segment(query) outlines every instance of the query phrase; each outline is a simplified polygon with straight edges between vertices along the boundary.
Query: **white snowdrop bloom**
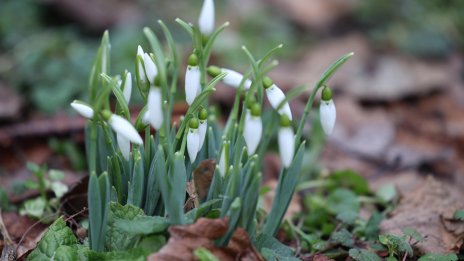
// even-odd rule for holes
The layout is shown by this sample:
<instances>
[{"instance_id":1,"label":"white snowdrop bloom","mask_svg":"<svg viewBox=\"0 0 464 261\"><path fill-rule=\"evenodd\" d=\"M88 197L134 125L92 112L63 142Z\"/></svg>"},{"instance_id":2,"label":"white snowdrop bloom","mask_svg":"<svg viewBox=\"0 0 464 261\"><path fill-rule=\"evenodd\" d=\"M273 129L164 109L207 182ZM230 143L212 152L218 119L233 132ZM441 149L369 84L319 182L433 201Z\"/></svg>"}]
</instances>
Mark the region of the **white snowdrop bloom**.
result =
<instances>
[{"instance_id":1,"label":"white snowdrop bloom","mask_svg":"<svg viewBox=\"0 0 464 261\"><path fill-rule=\"evenodd\" d=\"M127 103L128 104L129 104L131 96L132 88L132 77L130 72L127 72L125 80L123 84L124 85L121 85L124 98Z\"/></svg>"},{"instance_id":2,"label":"white snowdrop bloom","mask_svg":"<svg viewBox=\"0 0 464 261\"><path fill-rule=\"evenodd\" d=\"M200 111L198 116L199 120L199 146L198 150L199 152L202 148L205 140L207 129L207 120L208 114L206 109L202 108Z\"/></svg>"},{"instance_id":3,"label":"white snowdrop bloom","mask_svg":"<svg viewBox=\"0 0 464 261\"><path fill-rule=\"evenodd\" d=\"M148 98L148 102L149 122L152 126L154 128L158 131L161 127L163 122L162 98L161 89L158 87L151 87L149 93Z\"/></svg>"},{"instance_id":4,"label":"white snowdrop bloom","mask_svg":"<svg viewBox=\"0 0 464 261\"><path fill-rule=\"evenodd\" d=\"M143 141L141 137L137 131L129 121L120 116L112 113L108 120L109 125L110 125L115 132L128 140L133 143L139 145L143 144Z\"/></svg>"},{"instance_id":5,"label":"white snowdrop bloom","mask_svg":"<svg viewBox=\"0 0 464 261\"><path fill-rule=\"evenodd\" d=\"M295 147L294 140L294 132L290 121L287 116L281 116L281 124L278 134L278 139L279 151L282 162L285 168L288 168L291 164L293 160Z\"/></svg>"},{"instance_id":6,"label":"white snowdrop bloom","mask_svg":"<svg viewBox=\"0 0 464 261\"><path fill-rule=\"evenodd\" d=\"M322 127L326 135L330 135L332 132L335 125L336 119L336 108L334 103L332 99L332 95L331 91L328 87L324 87L323 91L322 92L322 98L320 104L320 119Z\"/></svg>"},{"instance_id":7,"label":"white snowdrop bloom","mask_svg":"<svg viewBox=\"0 0 464 261\"><path fill-rule=\"evenodd\" d=\"M274 109L277 109L280 103L286 98L285 95L281 89L276 85L275 85L269 77L266 77L263 81L264 86L268 100L271 105ZM285 115L290 119L288 120L292 120L292 114L288 102L285 102L282 107L277 111L281 115Z\"/></svg>"},{"instance_id":8,"label":"white snowdrop bloom","mask_svg":"<svg viewBox=\"0 0 464 261\"><path fill-rule=\"evenodd\" d=\"M94 112L94 110L87 104L83 102L76 100L70 104L72 108L82 116L89 119L93 118Z\"/></svg>"},{"instance_id":9,"label":"white snowdrop bloom","mask_svg":"<svg viewBox=\"0 0 464 261\"><path fill-rule=\"evenodd\" d=\"M156 66L153 60L149 54L148 53L144 53L143 59L144 63L146 76L150 83L153 85L155 84L155 79L158 73L157 67Z\"/></svg>"},{"instance_id":10,"label":"white snowdrop bloom","mask_svg":"<svg viewBox=\"0 0 464 261\"><path fill-rule=\"evenodd\" d=\"M199 123L198 119L195 118L190 120L188 133L187 136L187 148L189 156L191 162L192 164L195 160L199 151L199 145L200 141L199 132L198 127L199 129Z\"/></svg>"},{"instance_id":11,"label":"white snowdrop bloom","mask_svg":"<svg viewBox=\"0 0 464 261\"><path fill-rule=\"evenodd\" d=\"M200 76L200 71L198 66L190 66L190 64L187 68L185 78L185 84L186 102L190 105L191 105L201 90L200 80L201 74Z\"/></svg>"},{"instance_id":12,"label":"white snowdrop bloom","mask_svg":"<svg viewBox=\"0 0 464 261\"><path fill-rule=\"evenodd\" d=\"M248 155L252 156L255 152L260 142L262 135L262 130L261 109L259 104L254 104L251 109L251 111L247 109L245 121L244 126L244 130L243 134L247 147Z\"/></svg>"},{"instance_id":13,"label":"white snowdrop bloom","mask_svg":"<svg viewBox=\"0 0 464 261\"><path fill-rule=\"evenodd\" d=\"M139 44L137 51L137 71L139 79L142 84L145 84L147 81L146 75L144 67L144 54L145 54L141 46Z\"/></svg>"},{"instance_id":14,"label":"white snowdrop bloom","mask_svg":"<svg viewBox=\"0 0 464 261\"><path fill-rule=\"evenodd\" d=\"M130 145L130 141L121 135L119 134L117 134L117 142L123 156L126 160L129 160L130 154L130 149L131 149Z\"/></svg>"},{"instance_id":15,"label":"white snowdrop bloom","mask_svg":"<svg viewBox=\"0 0 464 261\"><path fill-rule=\"evenodd\" d=\"M224 68L222 68L222 72L226 72L227 74L222 80L224 83L230 86L237 88L239 87L241 82L243 78L243 76L242 74L232 70ZM250 88L252 83L251 80L247 79L246 79L244 83L244 89L247 90Z\"/></svg>"},{"instance_id":16,"label":"white snowdrop bloom","mask_svg":"<svg viewBox=\"0 0 464 261\"><path fill-rule=\"evenodd\" d=\"M202 34L207 36L211 34L214 30L215 20L215 12L214 1L212 0L205 0L202 7L198 22L199 29Z\"/></svg>"}]
</instances>

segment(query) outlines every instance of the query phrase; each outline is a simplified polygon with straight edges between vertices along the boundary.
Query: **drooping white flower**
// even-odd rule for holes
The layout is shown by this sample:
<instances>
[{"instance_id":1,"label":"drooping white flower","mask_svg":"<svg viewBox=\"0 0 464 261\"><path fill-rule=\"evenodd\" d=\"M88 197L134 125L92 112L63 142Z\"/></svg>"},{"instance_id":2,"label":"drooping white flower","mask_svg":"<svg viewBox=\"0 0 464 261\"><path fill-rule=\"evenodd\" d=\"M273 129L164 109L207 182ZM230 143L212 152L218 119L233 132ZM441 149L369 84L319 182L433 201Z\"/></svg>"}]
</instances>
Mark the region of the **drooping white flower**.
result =
<instances>
[{"instance_id":1,"label":"drooping white flower","mask_svg":"<svg viewBox=\"0 0 464 261\"><path fill-rule=\"evenodd\" d=\"M277 109L281 102L286 99L285 95L281 89L276 85L275 85L269 77L266 77L263 81L264 87L266 91L266 95L268 99L269 102L274 109ZM292 120L292 114L288 102L285 102L282 107L277 111L281 115L285 115L290 119L288 120Z\"/></svg>"},{"instance_id":2,"label":"drooping white flower","mask_svg":"<svg viewBox=\"0 0 464 261\"><path fill-rule=\"evenodd\" d=\"M293 160L295 147L294 140L294 132L290 121L287 116L283 115L285 116L281 116L280 128L278 133L278 137L279 151L282 162L285 168L288 168L291 164Z\"/></svg>"},{"instance_id":3,"label":"drooping white flower","mask_svg":"<svg viewBox=\"0 0 464 261\"><path fill-rule=\"evenodd\" d=\"M252 156L255 152L260 142L262 135L262 130L261 109L259 104L254 104L251 109L252 110L247 109L246 114L244 126L244 130L243 134L247 147L248 155Z\"/></svg>"},{"instance_id":4,"label":"drooping white flower","mask_svg":"<svg viewBox=\"0 0 464 261\"><path fill-rule=\"evenodd\" d=\"M126 160L129 160L130 154L130 149L131 149L130 145L130 141L121 135L117 133L117 142L123 156Z\"/></svg>"},{"instance_id":5,"label":"drooping white flower","mask_svg":"<svg viewBox=\"0 0 464 261\"><path fill-rule=\"evenodd\" d=\"M195 118L190 120L189 124L189 128L187 136L187 148L189 156L191 162L192 164L195 160L199 151L199 144L200 140L198 126L199 128L199 123L198 119Z\"/></svg>"},{"instance_id":6,"label":"drooping white flower","mask_svg":"<svg viewBox=\"0 0 464 261\"><path fill-rule=\"evenodd\" d=\"M125 101L129 104L131 96L132 88L132 80L131 73L127 71L126 76L124 83L122 85L122 90Z\"/></svg>"},{"instance_id":7,"label":"drooping white flower","mask_svg":"<svg viewBox=\"0 0 464 261\"><path fill-rule=\"evenodd\" d=\"M241 82L243 78L243 75L235 71L229 69L223 68L222 67L222 72L226 72L227 74L222 80L224 83L230 86L237 88L239 87ZM251 80L247 79L246 79L244 83L244 89L247 90L250 88L252 83Z\"/></svg>"},{"instance_id":8,"label":"drooping white flower","mask_svg":"<svg viewBox=\"0 0 464 261\"><path fill-rule=\"evenodd\" d=\"M89 119L93 118L94 112L94 110L87 104L83 102L76 100L70 104L73 109L75 110L82 116Z\"/></svg>"},{"instance_id":9,"label":"drooping white flower","mask_svg":"<svg viewBox=\"0 0 464 261\"><path fill-rule=\"evenodd\" d=\"M320 119L322 127L326 135L330 135L332 133L336 120L336 108L334 103L332 99L332 95L331 91L328 87L324 87L323 91L322 92L322 97L320 105Z\"/></svg>"},{"instance_id":10,"label":"drooping white flower","mask_svg":"<svg viewBox=\"0 0 464 261\"><path fill-rule=\"evenodd\" d=\"M148 99L148 105L149 121L152 126L157 130L161 128L163 121L162 102L162 98L161 89L158 87L151 87L149 92Z\"/></svg>"},{"instance_id":11,"label":"drooping white flower","mask_svg":"<svg viewBox=\"0 0 464 261\"><path fill-rule=\"evenodd\" d=\"M202 148L205 140L207 129L207 115L208 117L207 110L203 108L202 108L199 113L198 118L199 116L199 146L198 150L199 152Z\"/></svg>"},{"instance_id":12,"label":"drooping white flower","mask_svg":"<svg viewBox=\"0 0 464 261\"><path fill-rule=\"evenodd\" d=\"M211 34L214 30L215 18L215 12L214 1L212 0L205 0L202 7L198 22L199 29L202 34L207 36Z\"/></svg>"},{"instance_id":13,"label":"drooping white flower","mask_svg":"<svg viewBox=\"0 0 464 261\"><path fill-rule=\"evenodd\" d=\"M201 90L200 78L201 76L200 71L198 66L190 66L190 64L187 68L185 78L185 84L186 102L190 105L191 105Z\"/></svg>"},{"instance_id":14,"label":"drooping white flower","mask_svg":"<svg viewBox=\"0 0 464 261\"><path fill-rule=\"evenodd\" d=\"M120 116L112 113L108 120L108 123L117 134L122 136L122 137L127 139L131 142L139 145L143 144L143 141L141 137L137 131L129 121Z\"/></svg>"},{"instance_id":15,"label":"drooping white flower","mask_svg":"<svg viewBox=\"0 0 464 261\"><path fill-rule=\"evenodd\" d=\"M149 54L148 53L144 53L143 59L144 63L146 76L151 84L154 85L155 83L155 79L158 73L157 67L156 66L153 60Z\"/></svg>"},{"instance_id":16,"label":"drooping white flower","mask_svg":"<svg viewBox=\"0 0 464 261\"><path fill-rule=\"evenodd\" d=\"M145 54L141 46L139 44L137 51L137 69L138 77L141 83L144 84L147 82L147 79L144 66L144 54Z\"/></svg>"}]
</instances>

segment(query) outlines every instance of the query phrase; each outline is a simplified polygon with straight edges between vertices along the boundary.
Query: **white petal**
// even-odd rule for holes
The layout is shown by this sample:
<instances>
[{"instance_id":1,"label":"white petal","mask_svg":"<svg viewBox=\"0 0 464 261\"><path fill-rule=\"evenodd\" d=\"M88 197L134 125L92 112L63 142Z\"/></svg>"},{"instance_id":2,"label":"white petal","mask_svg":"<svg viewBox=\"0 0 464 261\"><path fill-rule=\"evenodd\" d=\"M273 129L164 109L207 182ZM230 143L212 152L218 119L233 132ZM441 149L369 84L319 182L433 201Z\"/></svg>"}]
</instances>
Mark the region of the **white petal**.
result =
<instances>
[{"instance_id":1,"label":"white petal","mask_svg":"<svg viewBox=\"0 0 464 261\"><path fill-rule=\"evenodd\" d=\"M186 71L185 80L185 84L186 100L189 105L191 105L201 89L200 80L200 71L198 66L188 66Z\"/></svg>"},{"instance_id":2,"label":"white petal","mask_svg":"<svg viewBox=\"0 0 464 261\"><path fill-rule=\"evenodd\" d=\"M262 122L260 117L253 116L249 116L245 121L244 126L244 136L247 147L248 155L251 155L250 156L254 154L260 142L262 135Z\"/></svg>"},{"instance_id":3,"label":"white petal","mask_svg":"<svg viewBox=\"0 0 464 261\"><path fill-rule=\"evenodd\" d=\"M137 55L143 58L145 52L144 51L140 45L138 45L137 51Z\"/></svg>"},{"instance_id":4,"label":"white petal","mask_svg":"<svg viewBox=\"0 0 464 261\"><path fill-rule=\"evenodd\" d=\"M142 138L141 137L137 131L128 120L125 119L120 116L113 114L112 114L108 122L116 133L122 136L127 139L131 142L139 145L143 144Z\"/></svg>"},{"instance_id":5,"label":"white petal","mask_svg":"<svg viewBox=\"0 0 464 261\"><path fill-rule=\"evenodd\" d=\"M129 71L126 76L126 77L122 91L123 91L123 95L127 103L129 104L131 96L132 88L132 79L131 74Z\"/></svg>"},{"instance_id":6,"label":"white petal","mask_svg":"<svg viewBox=\"0 0 464 261\"><path fill-rule=\"evenodd\" d=\"M151 87L149 92L148 101L149 122L157 131L161 128L163 121L162 102L161 89L157 87Z\"/></svg>"},{"instance_id":7,"label":"white petal","mask_svg":"<svg viewBox=\"0 0 464 261\"><path fill-rule=\"evenodd\" d=\"M126 160L129 160L130 154L130 141L121 135L117 134L117 142L123 156Z\"/></svg>"},{"instance_id":8,"label":"white petal","mask_svg":"<svg viewBox=\"0 0 464 261\"><path fill-rule=\"evenodd\" d=\"M321 124L326 135L330 135L332 133L336 120L336 109L333 100L329 100L331 101L321 101L320 106L320 118Z\"/></svg>"},{"instance_id":9,"label":"white petal","mask_svg":"<svg viewBox=\"0 0 464 261\"><path fill-rule=\"evenodd\" d=\"M69 105L75 110L82 116L89 119L93 118L94 112L94 110L88 105L82 102L78 101L74 101Z\"/></svg>"},{"instance_id":10,"label":"white petal","mask_svg":"<svg viewBox=\"0 0 464 261\"><path fill-rule=\"evenodd\" d=\"M228 69L224 68L223 67L222 72L226 72L227 74L222 80L224 83L228 85L233 87L238 88L243 78L243 75L235 71ZM247 79L244 84L244 89L249 89L251 85L251 81L248 79Z\"/></svg>"},{"instance_id":11,"label":"white petal","mask_svg":"<svg viewBox=\"0 0 464 261\"><path fill-rule=\"evenodd\" d=\"M266 94L269 102L274 109L276 109L279 105L285 98L285 95L281 89L274 84L273 85L266 89ZM282 115L285 114L290 119L288 120L292 120L292 114L288 102L286 102L278 112Z\"/></svg>"},{"instance_id":12,"label":"white petal","mask_svg":"<svg viewBox=\"0 0 464 261\"><path fill-rule=\"evenodd\" d=\"M198 23L200 32L204 35L209 35L214 31L215 17L215 12L214 1L212 0L205 0L202 7Z\"/></svg>"},{"instance_id":13,"label":"white petal","mask_svg":"<svg viewBox=\"0 0 464 261\"><path fill-rule=\"evenodd\" d=\"M200 120L199 129L198 127L199 135L199 146L198 150L199 152L202 148L205 140L207 129L207 120Z\"/></svg>"},{"instance_id":14,"label":"white petal","mask_svg":"<svg viewBox=\"0 0 464 261\"><path fill-rule=\"evenodd\" d=\"M279 129L278 140L280 156L283 164L285 168L287 168L291 165L294 155L294 133L292 128L290 127L283 127Z\"/></svg>"},{"instance_id":15,"label":"white petal","mask_svg":"<svg viewBox=\"0 0 464 261\"><path fill-rule=\"evenodd\" d=\"M158 72L157 68L153 60L148 53L144 53L143 60L144 62L146 75L151 84L154 84L156 76L157 76Z\"/></svg>"},{"instance_id":16,"label":"white petal","mask_svg":"<svg viewBox=\"0 0 464 261\"><path fill-rule=\"evenodd\" d=\"M198 129L189 129L187 136L187 148L189 156L191 162L192 164L195 160L199 150L199 133Z\"/></svg>"},{"instance_id":17,"label":"white petal","mask_svg":"<svg viewBox=\"0 0 464 261\"><path fill-rule=\"evenodd\" d=\"M150 122L150 114L148 110L147 110L142 117L142 123L145 124L149 124Z\"/></svg>"}]
</instances>

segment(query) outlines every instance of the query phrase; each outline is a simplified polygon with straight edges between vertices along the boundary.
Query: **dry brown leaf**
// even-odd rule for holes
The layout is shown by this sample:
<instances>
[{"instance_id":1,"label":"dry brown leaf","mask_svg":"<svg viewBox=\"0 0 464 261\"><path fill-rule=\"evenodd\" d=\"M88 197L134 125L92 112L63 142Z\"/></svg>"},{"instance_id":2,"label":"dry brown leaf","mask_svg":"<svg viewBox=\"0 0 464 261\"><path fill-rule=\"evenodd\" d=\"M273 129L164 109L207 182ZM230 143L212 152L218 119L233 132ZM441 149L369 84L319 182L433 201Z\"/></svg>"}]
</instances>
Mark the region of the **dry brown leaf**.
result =
<instances>
[{"instance_id":1,"label":"dry brown leaf","mask_svg":"<svg viewBox=\"0 0 464 261\"><path fill-rule=\"evenodd\" d=\"M416 248L422 253L445 253L453 251L455 247L462 245L462 237L464 234L464 223L451 220L452 216L456 210L464 209L463 195L462 191L456 188L451 184L439 181L430 176L416 190L406 194L392 214L392 217L382 222L380 226L382 233L387 233L401 235L401 229L408 227L414 228L426 238L424 241L417 243Z\"/></svg>"},{"instance_id":2,"label":"dry brown leaf","mask_svg":"<svg viewBox=\"0 0 464 261\"><path fill-rule=\"evenodd\" d=\"M313 261L334 261L334 259L329 258L321 254L317 254L319 255L315 255L312 260Z\"/></svg>"},{"instance_id":3,"label":"dry brown leaf","mask_svg":"<svg viewBox=\"0 0 464 261\"><path fill-rule=\"evenodd\" d=\"M220 260L248 260L252 261L259 260L264 260L252 245L247 234L243 229L239 228L235 231L227 247L218 247L214 245L214 240L218 239L226 233L228 225L227 219L215 219L199 218L195 224L181 226L181 225L169 227L170 238L168 242L160 251L149 256L148 260L172 261L191 260L197 260L194 254L194 250L201 247L208 249L212 253Z\"/></svg>"}]
</instances>

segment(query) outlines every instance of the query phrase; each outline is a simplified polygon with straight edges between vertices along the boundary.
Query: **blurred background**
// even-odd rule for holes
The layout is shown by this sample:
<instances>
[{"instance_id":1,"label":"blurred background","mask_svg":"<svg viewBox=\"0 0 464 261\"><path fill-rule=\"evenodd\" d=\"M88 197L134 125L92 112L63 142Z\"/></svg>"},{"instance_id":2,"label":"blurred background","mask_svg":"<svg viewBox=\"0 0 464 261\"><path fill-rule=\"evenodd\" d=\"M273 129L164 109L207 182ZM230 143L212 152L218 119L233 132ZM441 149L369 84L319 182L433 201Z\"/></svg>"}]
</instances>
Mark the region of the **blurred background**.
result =
<instances>
[{"instance_id":1,"label":"blurred background","mask_svg":"<svg viewBox=\"0 0 464 261\"><path fill-rule=\"evenodd\" d=\"M311 138L308 166L312 170L350 168L371 179L414 177L421 178L425 173L451 178L463 170L463 163L458 160L464 156L464 71L462 66L464 43L464 2L440 0L389 0L310 0L216 0L216 25L230 20L231 25L219 38L215 46L212 63L239 70L247 70L247 60L240 48L244 44L258 57L282 42L285 47L276 55L281 65L269 74L279 86L286 90L301 84L313 85L327 66L341 55L352 51L356 54L329 82L335 91L335 103L338 109L337 122L334 133L323 148L324 138L317 123L307 127L315 130ZM145 25L159 32L156 21L161 18L172 31L184 58L190 51L190 39L174 21L176 17L195 24L203 1L156 0L0 0L0 177L23 177L25 162L30 161L68 170L74 173L85 170L82 141L82 132L85 122L70 111L69 103L76 98L86 100L88 76L103 31L109 28L112 47L111 74L122 73L126 68L133 72L137 44L148 47L141 30ZM231 105L227 89L220 88L213 98L225 108ZM308 95L304 95L290 104L296 114L300 114ZM7 179L1 186L8 186L15 180ZM275 175L277 170L270 167L268 175ZM278 157L270 155L267 160L278 161ZM320 155L322 160L316 165L315 159Z\"/></svg>"}]
</instances>

